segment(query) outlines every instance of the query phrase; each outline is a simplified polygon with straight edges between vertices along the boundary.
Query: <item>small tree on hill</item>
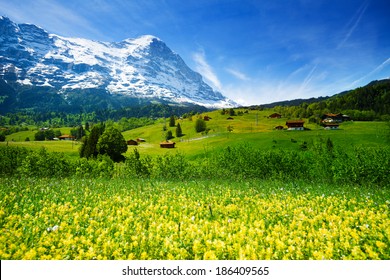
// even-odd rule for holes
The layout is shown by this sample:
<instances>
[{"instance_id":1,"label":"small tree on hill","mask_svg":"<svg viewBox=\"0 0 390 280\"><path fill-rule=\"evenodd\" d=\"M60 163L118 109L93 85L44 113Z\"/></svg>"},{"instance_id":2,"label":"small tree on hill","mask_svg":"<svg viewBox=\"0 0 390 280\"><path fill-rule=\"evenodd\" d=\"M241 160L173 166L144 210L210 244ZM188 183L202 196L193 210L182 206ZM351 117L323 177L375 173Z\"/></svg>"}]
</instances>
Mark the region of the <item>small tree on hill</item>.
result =
<instances>
[{"instance_id":1,"label":"small tree on hill","mask_svg":"<svg viewBox=\"0 0 390 280\"><path fill-rule=\"evenodd\" d=\"M172 131L170 130L168 131L167 132L165 138L166 142L167 141L171 139L174 138L173 135Z\"/></svg>"},{"instance_id":2,"label":"small tree on hill","mask_svg":"<svg viewBox=\"0 0 390 280\"><path fill-rule=\"evenodd\" d=\"M172 114L170 118L169 125L170 127L174 127L175 125L175 118Z\"/></svg>"},{"instance_id":3,"label":"small tree on hill","mask_svg":"<svg viewBox=\"0 0 390 280\"><path fill-rule=\"evenodd\" d=\"M34 138L35 141L44 141L45 139L45 132L43 131L39 131L35 133Z\"/></svg>"},{"instance_id":4,"label":"small tree on hill","mask_svg":"<svg viewBox=\"0 0 390 280\"><path fill-rule=\"evenodd\" d=\"M202 132L206 130L207 129L207 125L205 121L203 119L199 118L198 118L195 124L195 129L197 133Z\"/></svg>"},{"instance_id":5,"label":"small tree on hill","mask_svg":"<svg viewBox=\"0 0 390 280\"><path fill-rule=\"evenodd\" d=\"M182 131L180 124L181 123L178 123L176 129L176 137L180 137L183 136Z\"/></svg>"},{"instance_id":6,"label":"small tree on hill","mask_svg":"<svg viewBox=\"0 0 390 280\"><path fill-rule=\"evenodd\" d=\"M112 127L108 127L99 138L96 148L99 154L105 154L109 156L113 161L117 162L122 161L126 158L121 154L127 152L127 145L125 140L123 136L119 130Z\"/></svg>"}]
</instances>

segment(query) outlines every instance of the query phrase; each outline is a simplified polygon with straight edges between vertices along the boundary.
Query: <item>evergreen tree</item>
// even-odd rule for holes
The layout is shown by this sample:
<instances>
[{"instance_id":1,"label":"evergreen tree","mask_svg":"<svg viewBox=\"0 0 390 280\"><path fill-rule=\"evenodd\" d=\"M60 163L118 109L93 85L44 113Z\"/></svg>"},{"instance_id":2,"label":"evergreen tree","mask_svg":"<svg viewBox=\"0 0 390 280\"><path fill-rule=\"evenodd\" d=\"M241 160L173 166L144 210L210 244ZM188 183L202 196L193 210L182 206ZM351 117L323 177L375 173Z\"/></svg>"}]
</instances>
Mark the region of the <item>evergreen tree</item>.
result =
<instances>
[{"instance_id":1,"label":"evergreen tree","mask_svg":"<svg viewBox=\"0 0 390 280\"><path fill-rule=\"evenodd\" d=\"M173 135L172 131L170 130L168 131L167 132L165 138L166 142L167 141L171 139L174 138Z\"/></svg>"},{"instance_id":2,"label":"evergreen tree","mask_svg":"<svg viewBox=\"0 0 390 280\"><path fill-rule=\"evenodd\" d=\"M174 127L175 125L175 119L174 115L171 115L170 119L169 124L170 127Z\"/></svg>"},{"instance_id":3,"label":"evergreen tree","mask_svg":"<svg viewBox=\"0 0 390 280\"><path fill-rule=\"evenodd\" d=\"M176 137L180 137L183 136L182 131L180 124L181 123L178 123L176 129Z\"/></svg>"},{"instance_id":4,"label":"evergreen tree","mask_svg":"<svg viewBox=\"0 0 390 280\"><path fill-rule=\"evenodd\" d=\"M98 142L99 138L103 133L105 129L105 125L103 123L93 126L93 127L89 136L85 138L82 145L80 149L80 157L84 157L88 158L93 157L97 158L98 152L96 146Z\"/></svg>"}]
</instances>

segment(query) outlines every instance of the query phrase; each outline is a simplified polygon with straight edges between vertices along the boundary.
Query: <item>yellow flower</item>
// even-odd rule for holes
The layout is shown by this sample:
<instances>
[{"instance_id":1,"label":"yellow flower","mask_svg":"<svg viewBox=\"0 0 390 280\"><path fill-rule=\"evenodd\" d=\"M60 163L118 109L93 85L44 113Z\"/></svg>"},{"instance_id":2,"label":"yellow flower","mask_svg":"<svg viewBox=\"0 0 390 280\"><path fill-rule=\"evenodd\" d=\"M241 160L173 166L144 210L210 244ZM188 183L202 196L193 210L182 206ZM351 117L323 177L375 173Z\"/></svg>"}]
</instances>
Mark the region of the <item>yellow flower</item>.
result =
<instances>
[{"instance_id":1,"label":"yellow flower","mask_svg":"<svg viewBox=\"0 0 390 280\"><path fill-rule=\"evenodd\" d=\"M214 251L206 251L204 254L203 259L206 260L216 260L217 258Z\"/></svg>"}]
</instances>

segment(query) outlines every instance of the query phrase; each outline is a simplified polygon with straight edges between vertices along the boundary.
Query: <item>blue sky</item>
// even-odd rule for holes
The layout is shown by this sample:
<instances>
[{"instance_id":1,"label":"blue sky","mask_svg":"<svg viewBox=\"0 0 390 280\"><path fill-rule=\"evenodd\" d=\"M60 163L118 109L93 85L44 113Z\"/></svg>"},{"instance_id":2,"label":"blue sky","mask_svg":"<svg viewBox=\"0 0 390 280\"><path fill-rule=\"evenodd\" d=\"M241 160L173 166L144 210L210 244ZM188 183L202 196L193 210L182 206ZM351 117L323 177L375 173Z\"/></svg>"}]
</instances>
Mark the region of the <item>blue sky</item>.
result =
<instances>
[{"instance_id":1,"label":"blue sky","mask_svg":"<svg viewBox=\"0 0 390 280\"><path fill-rule=\"evenodd\" d=\"M148 34L159 37L174 51L179 54L190 67L202 74L207 83L227 96L243 104L263 104L276 101L332 95L345 90L363 86L374 79L390 78L390 2L385 0L219 0L68 0L0 0L0 15L4 15L18 23L35 23L49 32L69 37L82 37L94 40L109 41L120 41Z\"/></svg>"}]
</instances>

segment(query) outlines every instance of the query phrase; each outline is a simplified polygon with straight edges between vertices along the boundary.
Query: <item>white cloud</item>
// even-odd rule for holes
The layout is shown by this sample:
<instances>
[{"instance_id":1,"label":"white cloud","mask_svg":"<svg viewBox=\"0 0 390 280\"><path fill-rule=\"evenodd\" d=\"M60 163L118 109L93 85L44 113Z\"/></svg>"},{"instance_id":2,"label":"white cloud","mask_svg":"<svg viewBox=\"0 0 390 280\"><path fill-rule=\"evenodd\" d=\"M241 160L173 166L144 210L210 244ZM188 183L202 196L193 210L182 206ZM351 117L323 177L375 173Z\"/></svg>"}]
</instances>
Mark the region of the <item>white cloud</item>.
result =
<instances>
[{"instance_id":1,"label":"white cloud","mask_svg":"<svg viewBox=\"0 0 390 280\"><path fill-rule=\"evenodd\" d=\"M251 79L243 73L237 70L229 68L224 69L229 73L231 74L238 79L244 81L248 81Z\"/></svg>"},{"instance_id":2,"label":"white cloud","mask_svg":"<svg viewBox=\"0 0 390 280\"><path fill-rule=\"evenodd\" d=\"M194 53L193 55L193 59L196 64L195 67L196 71L200 73L206 80L206 81L211 83L211 84L216 90L221 91L222 89L222 85L220 81L212 68L208 63L206 59L204 51L200 51L202 52Z\"/></svg>"}]
</instances>

